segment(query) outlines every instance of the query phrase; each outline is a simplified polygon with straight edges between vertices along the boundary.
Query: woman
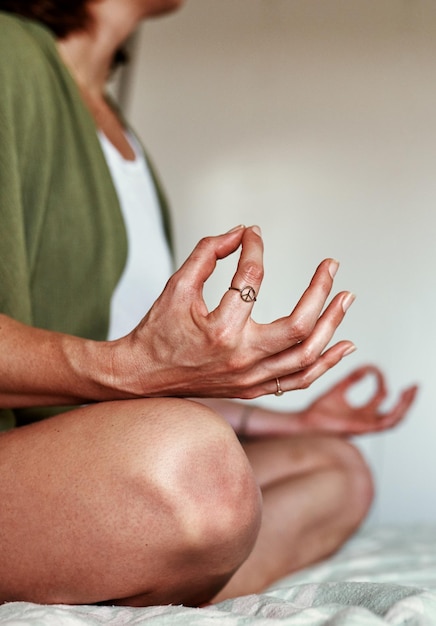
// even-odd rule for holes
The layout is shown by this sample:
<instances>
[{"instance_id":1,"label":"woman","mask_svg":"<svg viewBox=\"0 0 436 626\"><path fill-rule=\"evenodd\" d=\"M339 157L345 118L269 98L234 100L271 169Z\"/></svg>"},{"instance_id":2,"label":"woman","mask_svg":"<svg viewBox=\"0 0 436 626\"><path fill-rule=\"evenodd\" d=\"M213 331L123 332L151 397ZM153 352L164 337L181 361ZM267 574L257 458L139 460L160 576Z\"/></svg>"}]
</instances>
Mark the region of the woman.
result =
<instances>
[{"instance_id":1,"label":"woman","mask_svg":"<svg viewBox=\"0 0 436 626\"><path fill-rule=\"evenodd\" d=\"M354 298L350 292L338 293L325 308L338 263L328 258L319 265L309 286L290 316L261 326L249 317L263 277L262 242L259 227L237 227L225 234L203 239L158 297L161 285L149 285L144 276L143 247L158 238L158 250L146 251L152 271L161 266L164 285L170 266L160 211L166 209L157 181L137 142L105 96L105 84L118 49L142 20L174 9L181 3L174 0L0 1L0 76L3 92L0 104L0 284L0 403L4 428L17 425L0 436L0 546L0 600L76 603L110 602L134 605L181 603L194 605L259 590L272 581L334 551L363 520L372 499L372 482L366 463L343 435L384 429L398 423L412 403L416 388L407 389L391 411L381 414L379 407L386 394L382 373L366 366L351 374L300 414L284 414L232 401L305 387L355 349L347 340L326 348ZM206 311L201 288L219 260L242 246L233 282L215 311ZM351 408L346 401L346 389L370 372L379 382L373 398L363 407ZM150 310L137 324L125 319L124 290L136 290L139 296L135 315ZM137 228L137 213L151 215L152 235Z\"/></svg>"}]
</instances>

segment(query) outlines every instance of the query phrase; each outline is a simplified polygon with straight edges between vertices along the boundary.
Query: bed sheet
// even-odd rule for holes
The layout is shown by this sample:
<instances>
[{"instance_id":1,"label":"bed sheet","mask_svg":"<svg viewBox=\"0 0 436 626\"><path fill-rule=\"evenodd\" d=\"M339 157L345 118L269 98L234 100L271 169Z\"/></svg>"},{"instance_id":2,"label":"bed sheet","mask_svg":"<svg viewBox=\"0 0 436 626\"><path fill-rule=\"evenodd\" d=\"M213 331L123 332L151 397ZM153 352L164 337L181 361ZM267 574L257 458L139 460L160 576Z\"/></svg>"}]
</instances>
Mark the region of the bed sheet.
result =
<instances>
[{"instance_id":1,"label":"bed sheet","mask_svg":"<svg viewBox=\"0 0 436 626\"><path fill-rule=\"evenodd\" d=\"M173 626L310 626L436 626L436 524L432 526L421 526L367 528L360 531L335 555L320 563L279 581L263 593L244 596L223 602L214 606L197 609L180 606L158 606L142 608L56 605L50 606L27 603L10 603L0 606L0 624L8 626L94 626L105 624L116 626Z\"/></svg>"}]
</instances>

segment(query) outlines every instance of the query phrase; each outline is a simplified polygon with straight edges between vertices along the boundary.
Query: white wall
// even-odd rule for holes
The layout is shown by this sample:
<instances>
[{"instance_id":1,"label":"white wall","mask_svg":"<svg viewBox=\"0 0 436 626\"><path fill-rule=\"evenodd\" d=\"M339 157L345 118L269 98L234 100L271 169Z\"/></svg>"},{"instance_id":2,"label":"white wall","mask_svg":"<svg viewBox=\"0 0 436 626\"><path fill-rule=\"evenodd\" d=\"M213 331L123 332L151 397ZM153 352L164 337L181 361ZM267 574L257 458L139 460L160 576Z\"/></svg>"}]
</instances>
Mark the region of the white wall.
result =
<instances>
[{"instance_id":1,"label":"white wall","mask_svg":"<svg viewBox=\"0 0 436 626\"><path fill-rule=\"evenodd\" d=\"M146 24L139 39L128 114L160 167L173 206L178 260L183 260L200 237L225 231L239 223L261 225L264 234L266 275L255 311L257 321L268 321L290 311L319 261L329 255L341 260L336 289L352 289L358 296L337 336L354 340L359 350L307 391L263 401L278 407L297 407L353 367L366 362L378 363L385 369L393 396L402 386L418 381L422 392L407 421L391 433L361 439L375 472L379 492L372 518L376 522L436 521L436 289L434 280L436 265L436 2L432 0L191 0L179 14ZM228 286L232 265L223 263L206 291L212 305Z\"/></svg>"}]
</instances>

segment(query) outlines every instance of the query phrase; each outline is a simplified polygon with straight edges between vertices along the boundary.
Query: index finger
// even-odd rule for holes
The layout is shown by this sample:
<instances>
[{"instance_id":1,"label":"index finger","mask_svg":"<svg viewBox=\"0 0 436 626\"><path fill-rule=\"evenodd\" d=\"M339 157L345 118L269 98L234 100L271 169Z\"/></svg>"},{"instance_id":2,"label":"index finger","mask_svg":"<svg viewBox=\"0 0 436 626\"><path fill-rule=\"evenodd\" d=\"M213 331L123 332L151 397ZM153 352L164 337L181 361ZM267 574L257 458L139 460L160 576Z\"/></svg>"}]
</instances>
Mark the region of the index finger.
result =
<instances>
[{"instance_id":1,"label":"index finger","mask_svg":"<svg viewBox=\"0 0 436 626\"><path fill-rule=\"evenodd\" d=\"M213 236L204 237L199 241L189 256L177 271L173 275L173 282L176 283L181 291L195 297L201 296L204 284L214 271L218 260L225 258L237 250L240 245L245 228L244 226L239 226L224 234Z\"/></svg>"},{"instance_id":2,"label":"index finger","mask_svg":"<svg viewBox=\"0 0 436 626\"><path fill-rule=\"evenodd\" d=\"M384 398L386 394L386 386L383 374L376 366L369 364L356 368L350 372L342 379L335 384L333 388L340 391L344 394L352 387L356 385L366 378L372 376L375 381L376 387L371 397L372 398L375 396Z\"/></svg>"}]
</instances>

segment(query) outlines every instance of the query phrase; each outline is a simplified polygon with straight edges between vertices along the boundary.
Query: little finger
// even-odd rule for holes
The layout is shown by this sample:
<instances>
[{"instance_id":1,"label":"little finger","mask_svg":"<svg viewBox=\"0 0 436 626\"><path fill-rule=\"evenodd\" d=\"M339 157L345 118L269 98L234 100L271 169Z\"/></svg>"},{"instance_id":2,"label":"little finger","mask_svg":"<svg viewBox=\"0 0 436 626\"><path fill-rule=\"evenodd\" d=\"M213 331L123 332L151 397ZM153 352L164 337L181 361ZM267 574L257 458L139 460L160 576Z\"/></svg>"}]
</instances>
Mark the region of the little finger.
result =
<instances>
[{"instance_id":1,"label":"little finger","mask_svg":"<svg viewBox=\"0 0 436 626\"><path fill-rule=\"evenodd\" d=\"M285 373L277 377L268 383L268 391L265 393L280 395L288 391L307 388L315 381L337 364L346 356L352 353L356 350L356 346L350 341L342 341L330 348L320 355L316 361L307 367L298 371L287 374Z\"/></svg>"},{"instance_id":2,"label":"little finger","mask_svg":"<svg viewBox=\"0 0 436 626\"><path fill-rule=\"evenodd\" d=\"M281 369L277 368L276 359L273 364L263 362L261 370L259 365L251 374L252 378L261 381L253 384L246 388L238 397L246 399L251 399L262 396L274 394L281 395L288 391L307 388L318 378L341 361L341 359L356 350L356 346L351 341L341 341L336 344L321 354L315 362L305 368L301 368L298 370L286 369L285 364Z\"/></svg>"}]
</instances>

